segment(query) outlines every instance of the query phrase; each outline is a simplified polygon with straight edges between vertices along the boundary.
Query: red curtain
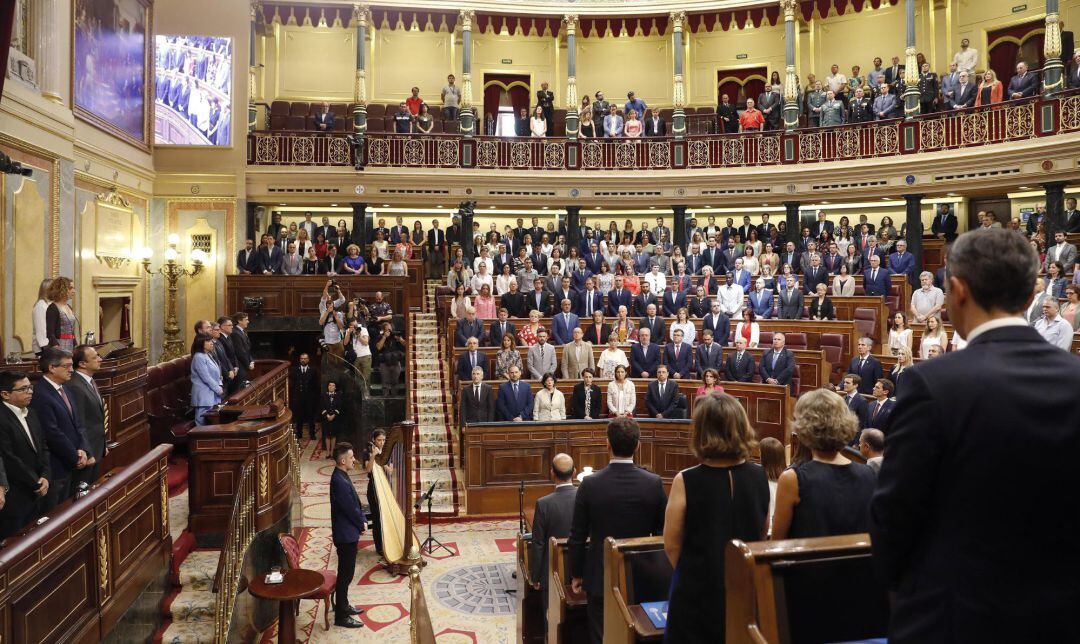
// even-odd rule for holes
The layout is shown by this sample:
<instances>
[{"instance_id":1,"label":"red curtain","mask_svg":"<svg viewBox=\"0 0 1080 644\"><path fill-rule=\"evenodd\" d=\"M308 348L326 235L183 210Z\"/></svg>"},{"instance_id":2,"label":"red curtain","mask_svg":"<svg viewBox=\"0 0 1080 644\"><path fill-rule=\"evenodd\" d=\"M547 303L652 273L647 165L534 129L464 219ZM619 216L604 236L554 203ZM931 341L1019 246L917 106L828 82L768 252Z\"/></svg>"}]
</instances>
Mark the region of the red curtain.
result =
<instances>
[{"instance_id":1,"label":"red curtain","mask_svg":"<svg viewBox=\"0 0 1080 644\"><path fill-rule=\"evenodd\" d=\"M516 116L522 108L531 111L532 97L528 75L504 74L484 74L484 113L494 116L497 114L502 93L507 90Z\"/></svg>"},{"instance_id":2,"label":"red curtain","mask_svg":"<svg viewBox=\"0 0 1080 644\"><path fill-rule=\"evenodd\" d=\"M1021 61L1027 62L1032 71L1038 72L1046 62L1043 51L1044 35L1042 31L1045 27L1045 22L1037 20L990 32L986 35L989 46L989 66L1006 86L1015 72L1016 64Z\"/></svg>"},{"instance_id":3,"label":"red curtain","mask_svg":"<svg viewBox=\"0 0 1080 644\"><path fill-rule=\"evenodd\" d=\"M759 95L764 91L767 75L767 67L758 67L749 69L729 70L722 70L718 72L718 91L717 100L719 104L719 96L724 94L728 95L730 101L740 107L745 107L746 98L752 98L756 101Z\"/></svg>"},{"instance_id":4,"label":"red curtain","mask_svg":"<svg viewBox=\"0 0 1080 644\"><path fill-rule=\"evenodd\" d=\"M4 9L0 9L3 13L0 17L0 70L6 70L8 65L9 48L11 43L16 7L16 2L4 2ZM0 94L3 91L5 75L0 73Z\"/></svg>"}]
</instances>

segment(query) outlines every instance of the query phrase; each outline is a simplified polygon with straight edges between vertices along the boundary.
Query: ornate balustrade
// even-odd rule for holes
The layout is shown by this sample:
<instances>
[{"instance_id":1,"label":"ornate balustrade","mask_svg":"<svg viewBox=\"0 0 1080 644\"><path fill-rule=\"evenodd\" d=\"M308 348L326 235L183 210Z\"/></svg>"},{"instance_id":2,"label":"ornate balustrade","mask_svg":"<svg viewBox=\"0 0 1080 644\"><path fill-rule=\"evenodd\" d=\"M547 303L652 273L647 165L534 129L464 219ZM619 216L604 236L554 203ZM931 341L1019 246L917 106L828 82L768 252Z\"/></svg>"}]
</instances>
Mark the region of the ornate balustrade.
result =
<instances>
[{"instance_id":1,"label":"ornate balustrade","mask_svg":"<svg viewBox=\"0 0 1080 644\"><path fill-rule=\"evenodd\" d=\"M590 170L695 169L758 166L867 159L1014 142L1080 130L1080 92L1074 91L1054 96L999 103L989 107L930 114L908 121L899 119L793 131L690 136L684 139L660 138L604 140L596 139L465 137L450 134L404 135L371 132L352 145L345 134L322 135L296 132L257 132L249 135L249 165L361 166L375 168L456 168L512 170Z\"/></svg>"}]
</instances>

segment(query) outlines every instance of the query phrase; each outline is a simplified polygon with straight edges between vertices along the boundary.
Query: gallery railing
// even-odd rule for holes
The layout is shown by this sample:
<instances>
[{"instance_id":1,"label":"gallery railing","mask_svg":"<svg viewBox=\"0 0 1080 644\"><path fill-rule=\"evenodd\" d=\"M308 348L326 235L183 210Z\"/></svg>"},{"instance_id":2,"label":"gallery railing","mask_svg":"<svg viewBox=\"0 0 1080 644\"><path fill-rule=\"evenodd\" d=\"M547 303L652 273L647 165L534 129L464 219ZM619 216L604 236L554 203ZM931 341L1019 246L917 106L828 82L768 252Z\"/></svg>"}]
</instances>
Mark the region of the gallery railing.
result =
<instances>
[{"instance_id":1,"label":"gallery railing","mask_svg":"<svg viewBox=\"0 0 1080 644\"><path fill-rule=\"evenodd\" d=\"M1014 142L1080 130L1080 91L1074 90L1047 98L1039 97L926 115L910 120L895 119L830 127L770 132L691 136L686 138L600 139L465 137L450 134L406 135L375 133L355 137L342 133L324 135L308 132L256 132L249 135L248 164L257 165L349 166L379 168L455 168L517 170L586 170L692 169L779 165L867 159Z\"/></svg>"}]
</instances>

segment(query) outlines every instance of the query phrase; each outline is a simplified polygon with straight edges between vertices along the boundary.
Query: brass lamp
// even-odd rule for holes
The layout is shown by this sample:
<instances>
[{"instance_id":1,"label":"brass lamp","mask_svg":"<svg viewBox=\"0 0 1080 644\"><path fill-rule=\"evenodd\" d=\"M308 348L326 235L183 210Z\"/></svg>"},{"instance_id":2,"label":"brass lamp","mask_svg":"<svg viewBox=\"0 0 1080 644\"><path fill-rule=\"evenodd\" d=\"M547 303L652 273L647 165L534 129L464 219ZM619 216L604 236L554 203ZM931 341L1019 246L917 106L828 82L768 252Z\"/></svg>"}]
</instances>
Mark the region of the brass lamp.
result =
<instances>
[{"instance_id":1,"label":"brass lamp","mask_svg":"<svg viewBox=\"0 0 1080 644\"><path fill-rule=\"evenodd\" d=\"M166 315L164 327L164 336L162 361L167 361L185 354L184 342L181 336L177 316L177 301L178 285L181 278L186 277L194 278L202 272L207 257L205 252L200 249L192 250L189 257L191 264L190 270L184 263L177 248L179 241L178 235L172 234L167 237L167 247L164 253L164 262L157 270L151 270L152 249L144 248L142 254L142 266L149 275L161 274L167 282L166 297Z\"/></svg>"}]
</instances>

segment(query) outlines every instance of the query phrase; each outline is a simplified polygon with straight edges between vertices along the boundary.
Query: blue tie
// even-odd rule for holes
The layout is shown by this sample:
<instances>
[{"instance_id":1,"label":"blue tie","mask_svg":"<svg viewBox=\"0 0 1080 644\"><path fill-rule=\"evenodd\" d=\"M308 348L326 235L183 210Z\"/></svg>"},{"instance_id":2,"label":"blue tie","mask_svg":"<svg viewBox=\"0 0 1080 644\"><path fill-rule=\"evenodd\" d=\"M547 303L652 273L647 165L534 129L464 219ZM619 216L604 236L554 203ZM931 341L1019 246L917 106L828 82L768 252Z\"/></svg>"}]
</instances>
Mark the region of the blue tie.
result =
<instances>
[{"instance_id":1,"label":"blue tie","mask_svg":"<svg viewBox=\"0 0 1080 644\"><path fill-rule=\"evenodd\" d=\"M779 357L779 353L774 350L774 354L772 362L772 369L774 370L776 369L776 365Z\"/></svg>"}]
</instances>

